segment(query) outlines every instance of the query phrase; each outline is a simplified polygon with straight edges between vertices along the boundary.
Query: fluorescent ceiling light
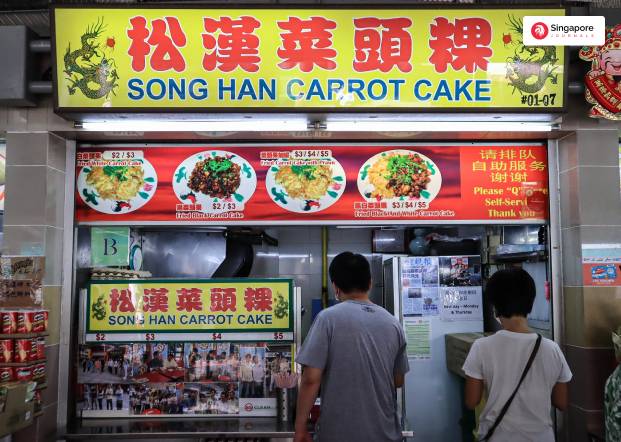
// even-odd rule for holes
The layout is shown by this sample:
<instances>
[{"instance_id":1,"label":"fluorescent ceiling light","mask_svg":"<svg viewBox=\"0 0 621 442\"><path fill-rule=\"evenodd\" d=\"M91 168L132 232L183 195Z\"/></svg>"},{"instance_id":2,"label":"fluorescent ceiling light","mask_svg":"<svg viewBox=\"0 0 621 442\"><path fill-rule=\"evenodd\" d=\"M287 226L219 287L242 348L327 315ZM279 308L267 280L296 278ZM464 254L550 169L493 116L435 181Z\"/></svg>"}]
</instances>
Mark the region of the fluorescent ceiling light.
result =
<instances>
[{"instance_id":1,"label":"fluorescent ceiling light","mask_svg":"<svg viewBox=\"0 0 621 442\"><path fill-rule=\"evenodd\" d=\"M547 132L552 130L552 123L526 122L474 122L452 121L376 121L363 120L365 121L327 121L326 126L327 131L344 132L399 132L403 131L410 132Z\"/></svg>"},{"instance_id":2,"label":"fluorescent ceiling light","mask_svg":"<svg viewBox=\"0 0 621 442\"><path fill-rule=\"evenodd\" d=\"M87 131L96 131L119 132L129 131L134 132L217 132L244 131L268 132L273 131L303 131L307 130L307 123L306 119L291 119L281 120L273 119L259 120L249 119L247 120L197 121L144 120L100 121L82 122L82 128Z\"/></svg>"},{"instance_id":3,"label":"fluorescent ceiling light","mask_svg":"<svg viewBox=\"0 0 621 442\"><path fill-rule=\"evenodd\" d=\"M338 225L337 224L336 229L373 229L378 228L375 226L370 226L350 225Z\"/></svg>"},{"instance_id":4,"label":"fluorescent ceiling light","mask_svg":"<svg viewBox=\"0 0 621 442\"><path fill-rule=\"evenodd\" d=\"M141 120L87 121L82 122L82 128L86 131L117 132L266 132L308 131L310 126L305 118L294 118L290 119L249 119L209 121L201 121ZM326 122L325 130L337 132L550 132L554 126L550 123L542 122L511 122L489 121L484 122L448 121L384 121L362 120L341 120L331 121ZM318 130L312 126L309 130Z\"/></svg>"}]
</instances>

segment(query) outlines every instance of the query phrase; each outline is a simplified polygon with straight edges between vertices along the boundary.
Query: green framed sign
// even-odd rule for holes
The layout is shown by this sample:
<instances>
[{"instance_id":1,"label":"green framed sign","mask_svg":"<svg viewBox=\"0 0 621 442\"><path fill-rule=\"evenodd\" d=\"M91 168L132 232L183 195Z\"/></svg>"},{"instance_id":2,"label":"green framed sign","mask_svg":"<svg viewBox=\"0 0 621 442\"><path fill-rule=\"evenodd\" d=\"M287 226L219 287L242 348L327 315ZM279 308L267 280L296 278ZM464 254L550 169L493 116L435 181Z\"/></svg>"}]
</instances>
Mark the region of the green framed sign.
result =
<instances>
[{"instance_id":1,"label":"green framed sign","mask_svg":"<svg viewBox=\"0 0 621 442\"><path fill-rule=\"evenodd\" d=\"M293 279L252 279L240 278L234 279L190 280L160 279L93 281L89 284L86 306L86 342L106 342L187 341L281 341L290 342L294 340Z\"/></svg>"},{"instance_id":2,"label":"green framed sign","mask_svg":"<svg viewBox=\"0 0 621 442\"><path fill-rule=\"evenodd\" d=\"M94 267L119 266L129 266L129 251L130 231L130 227L93 227L91 230L91 265Z\"/></svg>"}]
</instances>

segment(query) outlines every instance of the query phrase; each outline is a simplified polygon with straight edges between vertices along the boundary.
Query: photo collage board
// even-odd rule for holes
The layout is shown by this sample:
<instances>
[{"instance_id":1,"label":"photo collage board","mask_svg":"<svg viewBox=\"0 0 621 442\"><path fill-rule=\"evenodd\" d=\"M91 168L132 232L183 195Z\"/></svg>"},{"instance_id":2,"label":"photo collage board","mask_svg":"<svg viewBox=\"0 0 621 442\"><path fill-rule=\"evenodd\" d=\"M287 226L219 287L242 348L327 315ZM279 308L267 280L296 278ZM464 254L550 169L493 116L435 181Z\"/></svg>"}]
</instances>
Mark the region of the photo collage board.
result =
<instances>
[{"instance_id":1,"label":"photo collage board","mask_svg":"<svg viewBox=\"0 0 621 442\"><path fill-rule=\"evenodd\" d=\"M187 343L92 344L81 345L79 354L77 407L78 415L87 418L151 415L191 415L276 416L276 389L292 372L292 346L288 344L273 345L264 343Z\"/></svg>"},{"instance_id":2,"label":"photo collage board","mask_svg":"<svg viewBox=\"0 0 621 442\"><path fill-rule=\"evenodd\" d=\"M482 296L481 261L480 256L425 256L403 258L401 272L403 317L436 317L445 321L470 320L483 320Z\"/></svg>"}]
</instances>

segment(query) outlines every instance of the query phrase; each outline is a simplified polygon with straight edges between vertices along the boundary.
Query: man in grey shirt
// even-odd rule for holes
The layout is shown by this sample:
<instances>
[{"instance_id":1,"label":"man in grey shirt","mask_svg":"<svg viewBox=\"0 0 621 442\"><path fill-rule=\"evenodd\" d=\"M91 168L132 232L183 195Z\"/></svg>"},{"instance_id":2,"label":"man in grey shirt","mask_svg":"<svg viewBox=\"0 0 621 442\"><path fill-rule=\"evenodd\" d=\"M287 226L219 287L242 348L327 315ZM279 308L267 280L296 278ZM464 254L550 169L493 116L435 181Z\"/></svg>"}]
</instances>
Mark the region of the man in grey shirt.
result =
<instances>
[{"instance_id":1,"label":"man in grey shirt","mask_svg":"<svg viewBox=\"0 0 621 442\"><path fill-rule=\"evenodd\" d=\"M321 312L316 318L295 360L304 367L297 406L295 442L308 442L312 440L308 431L308 416L321 387L321 413L317 430L317 441L322 442L395 442L402 440L400 424L397 413L396 388L402 386L405 373L409 370L403 330L397 319L382 308L370 302L368 294L371 286L371 273L369 263L362 255L345 252L335 257L330 266L329 273L337 299L340 303Z\"/></svg>"}]
</instances>

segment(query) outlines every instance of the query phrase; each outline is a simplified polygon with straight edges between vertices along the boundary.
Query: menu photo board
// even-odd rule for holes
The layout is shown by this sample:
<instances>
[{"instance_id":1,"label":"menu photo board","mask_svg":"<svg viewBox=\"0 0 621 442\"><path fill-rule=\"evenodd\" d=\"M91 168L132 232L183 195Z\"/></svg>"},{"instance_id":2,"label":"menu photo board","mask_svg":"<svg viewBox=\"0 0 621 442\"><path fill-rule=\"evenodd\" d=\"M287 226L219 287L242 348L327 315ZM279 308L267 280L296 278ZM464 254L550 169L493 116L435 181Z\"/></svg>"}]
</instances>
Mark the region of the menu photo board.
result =
<instances>
[{"instance_id":1,"label":"menu photo board","mask_svg":"<svg viewBox=\"0 0 621 442\"><path fill-rule=\"evenodd\" d=\"M78 6L53 8L56 106L59 111L128 112L136 109L170 112L203 109L293 109L318 110L465 109L560 110L564 108L565 54L562 46L525 47L523 40L523 17L528 16L563 16L563 8L535 9L490 9L468 8L457 9L323 8L225 8L92 8Z\"/></svg>"},{"instance_id":2,"label":"menu photo board","mask_svg":"<svg viewBox=\"0 0 621 442\"><path fill-rule=\"evenodd\" d=\"M184 342L151 342L147 343L93 343L80 345L79 350L76 399L76 411L83 418L132 417L151 416L183 418L188 417L277 416L277 391L283 379L295 378L293 360L293 345L280 343Z\"/></svg>"},{"instance_id":3,"label":"menu photo board","mask_svg":"<svg viewBox=\"0 0 621 442\"><path fill-rule=\"evenodd\" d=\"M179 341L216 342L220 341L233 342L290 342L294 341L293 292L293 281L286 279L237 279L196 280L119 280L91 281L88 287L86 307L85 342L170 342Z\"/></svg>"},{"instance_id":4,"label":"menu photo board","mask_svg":"<svg viewBox=\"0 0 621 442\"><path fill-rule=\"evenodd\" d=\"M548 168L546 147L542 144L445 144L312 145L241 145L125 147L101 147L80 149L77 154L76 177L76 219L81 223L120 225L143 224L304 224L397 223L416 220L423 221L500 223L508 221L543 222L548 218Z\"/></svg>"}]
</instances>

